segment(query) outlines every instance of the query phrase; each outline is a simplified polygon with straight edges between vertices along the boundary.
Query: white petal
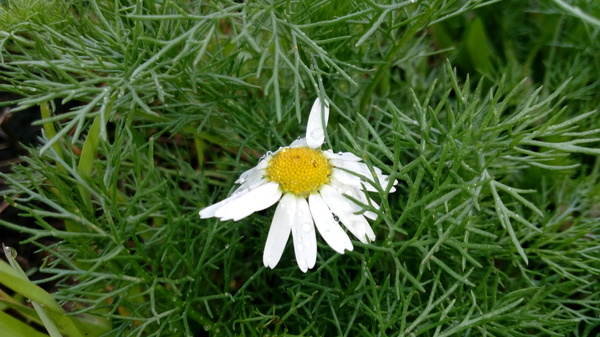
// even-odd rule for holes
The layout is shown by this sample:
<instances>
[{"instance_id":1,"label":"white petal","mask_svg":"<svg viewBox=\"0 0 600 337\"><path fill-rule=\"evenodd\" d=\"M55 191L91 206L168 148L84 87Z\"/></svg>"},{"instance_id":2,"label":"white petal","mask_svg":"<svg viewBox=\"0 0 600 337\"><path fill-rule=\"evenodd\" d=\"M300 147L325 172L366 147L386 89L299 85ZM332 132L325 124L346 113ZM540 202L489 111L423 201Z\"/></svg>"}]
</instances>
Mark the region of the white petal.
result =
<instances>
[{"instance_id":1,"label":"white petal","mask_svg":"<svg viewBox=\"0 0 600 337\"><path fill-rule=\"evenodd\" d=\"M345 169L367 177L371 177L373 176L367 165L365 163L354 161L348 161L340 159L330 159L331 164L332 164L336 167L344 168ZM385 177L380 168L373 167L375 173L379 176Z\"/></svg>"},{"instance_id":2,"label":"white petal","mask_svg":"<svg viewBox=\"0 0 600 337\"><path fill-rule=\"evenodd\" d=\"M232 201L228 198L221 201L210 206L206 207L199 211L199 215L201 219L205 219L207 218L214 217L216 212L225 204Z\"/></svg>"},{"instance_id":3,"label":"white petal","mask_svg":"<svg viewBox=\"0 0 600 337\"><path fill-rule=\"evenodd\" d=\"M360 199L361 197L359 194L358 189L348 185L342 184L333 178L332 177L330 185L336 193L338 195L344 199L343 203L343 207L347 210L353 213L359 212L364 208L352 200L346 197L345 194L355 199Z\"/></svg>"},{"instance_id":4,"label":"white petal","mask_svg":"<svg viewBox=\"0 0 600 337\"><path fill-rule=\"evenodd\" d=\"M320 193L330 210L338 216L346 228L363 243L368 243L369 240L375 240L375 235L367 221L363 215L358 215L353 213L353 207L351 201L342 195L331 186L326 185L321 188Z\"/></svg>"},{"instance_id":5,"label":"white petal","mask_svg":"<svg viewBox=\"0 0 600 337\"><path fill-rule=\"evenodd\" d=\"M200 210L199 214L202 219L214 217L217 211L221 208L233 201L248 193L248 190L241 190L238 188L231 196L219 202Z\"/></svg>"},{"instance_id":6,"label":"white petal","mask_svg":"<svg viewBox=\"0 0 600 337\"><path fill-rule=\"evenodd\" d=\"M304 147L308 146L306 140L306 138L298 138L289 145L289 148L295 148Z\"/></svg>"},{"instance_id":7,"label":"white petal","mask_svg":"<svg viewBox=\"0 0 600 337\"><path fill-rule=\"evenodd\" d=\"M254 167L242 173L239 178L234 182L238 184L243 184L249 180L251 176L258 175L256 174L264 173L266 167L271 156L266 156L266 157L259 161L259 163Z\"/></svg>"},{"instance_id":8,"label":"white petal","mask_svg":"<svg viewBox=\"0 0 600 337\"><path fill-rule=\"evenodd\" d=\"M265 177L265 170L254 170L251 174L247 175L247 179L235 190L234 194L246 193L255 189L260 186L265 184L269 181ZM236 181L240 182L241 178Z\"/></svg>"},{"instance_id":9,"label":"white petal","mask_svg":"<svg viewBox=\"0 0 600 337\"><path fill-rule=\"evenodd\" d=\"M376 184L378 180L382 188L386 189L389 183L389 176L384 174L383 174L382 170L376 167L372 167L377 177L376 180L366 164L360 162L352 161L342 160L338 158L333 158L329 161L335 167L342 168L349 171L356 173L365 177L370 181L365 184L369 191L377 191L371 184ZM396 189L392 186L399 182L395 179L389 192L395 192ZM346 171L345 173L352 175Z\"/></svg>"},{"instance_id":10,"label":"white petal","mask_svg":"<svg viewBox=\"0 0 600 337\"><path fill-rule=\"evenodd\" d=\"M332 176L330 184L337 192L345 197L346 195L351 197L355 199L362 204L366 206L371 205L377 210L381 207L365 194L363 190L342 183L338 181ZM368 210L364 210L363 206L349 199L348 200L349 206L344 206L349 209L350 209L352 213L362 212L362 215L372 220L376 220L378 218L378 214ZM343 204L346 205L346 202Z\"/></svg>"},{"instance_id":11,"label":"white petal","mask_svg":"<svg viewBox=\"0 0 600 337\"><path fill-rule=\"evenodd\" d=\"M334 154L332 150L326 150L328 151L323 151L324 155L329 159L337 159L347 161L352 161L354 162L363 160L361 158L349 152L343 152L335 153Z\"/></svg>"},{"instance_id":12,"label":"white petal","mask_svg":"<svg viewBox=\"0 0 600 337\"><path fill-rule=\"evenodd\" d=\"M371 211L365 211L363 214L365 217L372 220L376 220L378 218L378 214Z\"/></svg>"},{"instance_id":13,"label":"white petal","mask_svg":"<svg viewBox=\"0 0 600 337\"><path fill-rule=\"evenodd\" d=\"M324 129L327 125L329 113L329 106L327 102L317 98L314 103L311 109L307 124L306 139L307 145L311 148L319 148L323 143L325 136L325 131Z\"/></svg>"},{"instance_id":14,"label":"white petal","mask_svg":"<svg viewBox=\"0 0 600 337\"><path fill-rule=\"evenodd\" d=\"M397 188L393 187L394 186L398 184L398 180L395 179L392 183L392 188L390 189L390 193L392 193L396 191L396 189ZM389 184L389 177L388 177L385 179L388 184Z\"/></svg>"},{"instance_id":15,"label":"white petal","mask_svg":"<svg viewBox=\"0 0 600 337\"><path fill-rule=\"evenodd\" d=\"M289 237L296 213L296 197L292 194L287 194L283 195L276 209L267 238L263 255L263 262L266 267L274 268L280 260Z\"/></svg>"},{"instance_id":16,"label":"white petal","mask_svg":"<svg viewBox=\"0 0 600 337\"><path fill-rule=\"evenodd\" d=\"M362 180L361 178L350 173L334 167L332 170L332 177L344 184L361 189L362 189L363 184L368 191L373 192L377 191L370 183Z\"/></svg>"},{"instance_id":17,"label":"white petal","mask_svg":"<svg viewBox=\"0 0 600 337\"><path fill-rule=\"evenodd\" d=\"M216 212L214 216L218 217L222 220L232 220L237 221L255 212L269 207L279 200L282 193L277 183L269 182L252 190L224 205L219 209Z\"/></svg>"},{"instance_id":18,"label":"white petal","mask_svg":"<svg viewBox=\"0 0 600 337\"><path fill-rule=\"evenodd\" d=\"M315 265L317 256L316 235L312 216L306 199L302 198L296 197L296 214L292 228L292 234L293 238L295 255L299 267L304 273Z\"/></svg>"},{"instance_id":19,"label":"white petal","mask_svg":"<svg viewBox=\"0 0 600 337\"><path fill-rule=\"evenodd\" d=\"M366 164L359 162L344 161L337 159L333 159L329 161L335 167L344 169L355 173L366 178L358 177L358 178L369 186L373 187L371 191L376 191L371 182L376 183L373 175ZM383 184L387 176L382 173L381 169L374 167L373 169L379 180ZM345 172L351 175L351 173Z\"/></svg>"},{"instance_id":20,"label":"white petal","mask_svg":"<svg viewBox=\"0 0 600 337\"><path fill-rule=\"evenodd\" d=\"M353 251L353 246L348 236L341 227L338 222L335 221L331 212L322 198L320 194L315 193L310 195L308 200L313 219L320 234L330 247L339 253L344 254L344 250Z\"/></svg>"}]
</instances>

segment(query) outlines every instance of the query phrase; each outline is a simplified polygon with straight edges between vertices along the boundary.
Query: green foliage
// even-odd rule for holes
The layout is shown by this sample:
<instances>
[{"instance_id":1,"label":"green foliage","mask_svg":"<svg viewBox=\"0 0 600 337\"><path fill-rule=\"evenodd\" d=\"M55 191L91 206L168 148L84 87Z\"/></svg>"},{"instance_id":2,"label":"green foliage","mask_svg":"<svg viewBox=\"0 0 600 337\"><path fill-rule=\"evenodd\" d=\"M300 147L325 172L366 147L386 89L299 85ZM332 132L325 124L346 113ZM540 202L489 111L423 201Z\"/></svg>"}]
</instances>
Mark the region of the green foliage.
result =
<instances>
[{"instance_id":1,"label":"green foliage","mask_svg":"<svg viewBox=\"0 0 600 337\"><path fill-rule=\"evenodd\" d=\"M41 109L42 140L19 164L0 176L9 186L5 200L32 221L28 227L0 219L1 226L30 234L28 241L50 258L38 269L59 288L51 295L62 304L70 304L72 317L95 317L99 320L77 323L88 327L108 321L110 332L91 330L95 335L159 336L200 335L413 336L489 335L500 336L558 335L594 336L600 324L600 252L597 247L600 229L600 121L598 114L600 66L599 5L588 1L562 2L440 0L388 2L358 1L51 1L4 1L0 10L0 90L18 97L1 103L15 114L29 108ZM275 270L262 267L262 251L274 209L262 211L238 222L198 219L198 210L228 196L239 174L257 163L261 155L301 137L310 106L316 96L329 97L331 114L325 147L355 153L400 181L397 192L378 191L379 219L372 224L378 240L368 246L354 241L355 251L337 255L320 238L317 265L305 275L296 267L290 243ZM10 308L21 313L20 320L41 323L16 298ZM17 331L23 324L9 318L5 322ZM59 240L49 246L44 239L50 237ZM47 294L28 282L31 291Z\"/></svg>"}]
</instances>

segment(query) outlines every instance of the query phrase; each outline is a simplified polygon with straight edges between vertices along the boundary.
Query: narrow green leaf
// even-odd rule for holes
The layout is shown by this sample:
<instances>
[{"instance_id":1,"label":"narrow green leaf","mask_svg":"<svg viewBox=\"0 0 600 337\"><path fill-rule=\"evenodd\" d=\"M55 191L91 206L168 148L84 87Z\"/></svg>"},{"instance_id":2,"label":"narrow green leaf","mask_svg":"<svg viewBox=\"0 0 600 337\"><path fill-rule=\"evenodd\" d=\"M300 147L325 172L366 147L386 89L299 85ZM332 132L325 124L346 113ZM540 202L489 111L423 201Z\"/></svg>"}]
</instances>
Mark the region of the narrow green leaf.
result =
<instances>
[{"instance_id":1,"label":"narrow green leaf","mask_svg":"<svg viewBox=\"0 0 600 337\"><path fill-rule=\"evenodd\" d=\"M2 311L0 311L0 329L3 337L48 337L48 335L40 332L35 329L31 326L25 323Z\"/></svg>"}]
</instances>

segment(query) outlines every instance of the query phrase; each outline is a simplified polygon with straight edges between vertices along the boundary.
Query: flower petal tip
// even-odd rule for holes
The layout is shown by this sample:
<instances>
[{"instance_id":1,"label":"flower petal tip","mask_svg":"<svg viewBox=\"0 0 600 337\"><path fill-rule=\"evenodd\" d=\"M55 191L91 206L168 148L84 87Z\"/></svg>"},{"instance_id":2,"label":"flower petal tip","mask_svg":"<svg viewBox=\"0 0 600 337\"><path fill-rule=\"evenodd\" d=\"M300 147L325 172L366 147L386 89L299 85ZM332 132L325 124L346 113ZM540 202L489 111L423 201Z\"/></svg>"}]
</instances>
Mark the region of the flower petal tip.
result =
<instances>
[{"instance_id":1,"label":"flower petal tip","mask_svg":"<svg viewBox=\"0 0 600 337\"><path fill-rule=\"evenodd\" d=\"M205 219L207 218L214 217L215 211L216 213L216 208L210 206L200 210L198 214L201 219Z\"/></svg>"},{"instance_id":2,"label":"flower petal tip","mask_svg":"<svg viewBox=\"0 0 600 337\"><path fill-rule=\"evenodd\" d=\"M309 117L307 124L306 139L307 145L311 148L316 148L320 147L323 143L325 136L325 131L324 129L327 125L329 113L329 106L327 101L317 98L313 104Z\"/></svg>"}]
</instances>

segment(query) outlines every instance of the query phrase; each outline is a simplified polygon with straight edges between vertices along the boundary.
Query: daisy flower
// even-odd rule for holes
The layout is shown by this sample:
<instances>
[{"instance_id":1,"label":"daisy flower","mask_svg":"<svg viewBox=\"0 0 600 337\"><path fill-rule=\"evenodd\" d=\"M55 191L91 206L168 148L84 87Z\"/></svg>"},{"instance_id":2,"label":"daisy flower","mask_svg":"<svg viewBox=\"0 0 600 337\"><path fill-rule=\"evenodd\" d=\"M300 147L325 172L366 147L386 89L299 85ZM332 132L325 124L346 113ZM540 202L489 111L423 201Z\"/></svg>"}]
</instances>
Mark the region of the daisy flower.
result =
<instances>
[{"instance_id":1,"label":"daisy flower","mask_svg":"<svg viewBox=\"0 0 600 337\"><path fill-rule=\"evenodd\" d=\"M364 204L372 204L376 208L380 207L363 191L376 191L374 184L379 183L385 185L392 184L390 191L394 193L397 180L390 182L388 177L379 168L374 168L376 178L358 156L348 152L335 153L331 150L322 151L320 148L323 143L329 112L328 104L317 97L312 107L307 124L306 137L298 139L287 147L283 147L272 153L267 153L259 162L256 167L242 173L236 183L241 184L230 197L203 209L199 213L201 218L217 217L221 220L239 221L253 213L267 208L278 202L265 245L263 256L263 262L266 267L274 268L278 264L291 232L295 255L299 268L304 272L315 266L317 254L316 229L329 246L337 252L343 254L345 250L352 251L353 247L349 237L340 225L340 221L359 241L366 243L375 240L375 235L366 218L376 220L377 214L371 211L358 214L364 208L352 201L347 195ZM374 177L373 182L363 177Z\"/></svg>"}]
</instances>

